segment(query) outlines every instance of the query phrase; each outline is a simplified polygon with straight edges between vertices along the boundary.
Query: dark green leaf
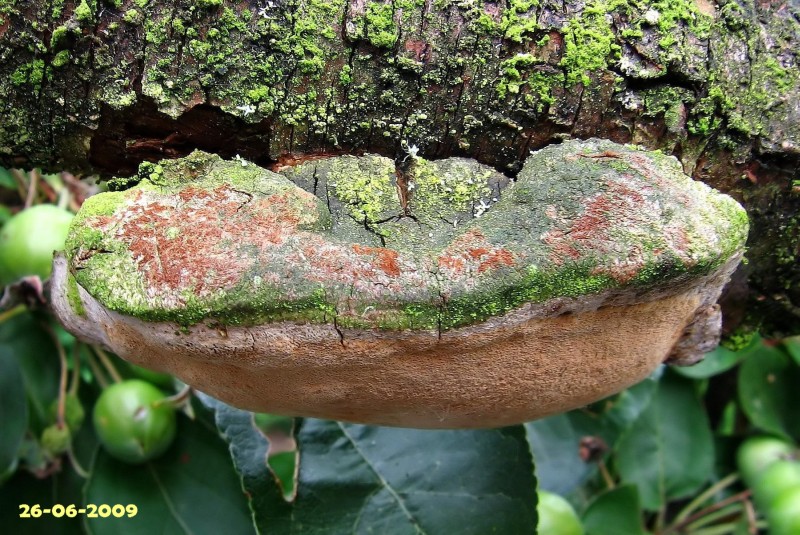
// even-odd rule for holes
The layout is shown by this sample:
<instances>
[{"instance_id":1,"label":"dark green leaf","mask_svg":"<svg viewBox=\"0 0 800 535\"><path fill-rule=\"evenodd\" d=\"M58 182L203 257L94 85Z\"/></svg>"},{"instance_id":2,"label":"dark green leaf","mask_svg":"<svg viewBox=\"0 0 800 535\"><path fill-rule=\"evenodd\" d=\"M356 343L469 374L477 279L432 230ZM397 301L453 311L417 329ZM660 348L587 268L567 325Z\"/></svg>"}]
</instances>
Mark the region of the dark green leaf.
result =
<instances>
[{"instance_id":1,"label":"dark green leaf","mask_svg":"<svg viewBox=\"0 0 800 535\"><path fill-rule=\"evenodd\" d=\"M323 534L376 532L384 534L409 533L445 534L528 533L534 530L536 519L535 481L532 462L522 426L496 430L468 431L429 431L375 427L307 419L301 424L297 438L301 454L298 493L291 518L283 518L283 528Z\"/></svg>"},{"instance_id":2,"label":"dark green leaf","mask_svg":"<svg viewBox=\"0 0 800 535\"><path fill-rule=\"evenodd\" d=\"M742 363L738 378L738 388L739 398L742 409L752 423L763 430L789 438L800 438L800 369L788 355L778 347L763 346L758 352L752 354Z\"/></svg>"},{"instance_id":3,"label":"dark green leaf","mask_svg":"<svg viewBox=\"0 0 800 535\"><path fill-rule=\"evenodd\" d=\"M139 509L135 517L85 519L88 533L99 535L174 533L212 534L225 533L246 534L254 531L246 499L224 443L215 432L200 423L180 418L176 441L162 458L140 465L129 465L113 459L101 448L93 464L91 477L87 484L85 498L86 504L133 504Z\"/></svg>"},{"instance_id":4,"label":"dark green leaf","mask_svg":"<svg viewBox=\"0 0 800 535\"><path fill-rule=\"evenodd\" d=\"M9 347L2 345L0 349L0 424L2 428L0 435L0 485L15 468L19 448L28 425L28 418L27 405L22 373L18 362Z\"/></svg>"},{"instance_id":5,"label":"dark green leaf","mask_svg":"<svg viewBox=\"0 0 800 535\"><path fill-rule=\"evenodd\" d=\"M578 410L553 416L525 424L529 443L536 466L536 473L540 488L561 495L568 495L597 471L597 464L590 462L583 462L579 455L580 442L582 438L599 436L607 441L609 429L597 415Z\"/></svg>"},{"instance_id":6,"label":"dark green leaf","mask_svg":"<svg viewBox=\"0 0 800 535\"><path fill-rule=\"evenodd\" d=\"M24 470L20 470L4 485L0 491L0 533L13 534L83 535L81 518L77 516L71 519L66 517L56 518L51 515L43 515L38 518L20 518L20 504L34 505L39 504L42 509L49 508L56 504L66 505L75 504L77 509L82 502L82 487L85 481L72 470L65 458L60 472L55 473L45 479L38 478Z\"/></svg>"},{"instance_id":7,"label":"dark green leaf","mask_svg":"<svg viewBox=\"0 0 800 535\"><path fill-rule=\"evenodd\" d=\"M0 167L0 187L15 190L17 189L17 183L8 169Z\"/></svg>"},{"instance_id":8,"label":"dark green leaf","mask_svg":"<svg viewBox=\"0 0 800 535\"><path fill-rule=\"evenodd\" d=\"M585 530L585 535L643 535L645 532L642 525L642 518L637 487L628 485L618 487L599 496L592 502L584 513L582 519Z\"/></svg>"},{"instance_id":9,"label":"dark green leaf","mask_svg":"<svg viewBox=\"0 0 800 535\"><path fill-rule=\"evenodd\" d=\"M59 364L55 346L49 335L41 326L39 317L29 313L22 313L0 324L0 343L9 346L18 360L22 372L29 405L30 428L38 435L49 423L49 407L58 394Z\"/></svg>"},{"instance_id":10,"label":"dark green leaf","mask_svg":"<svg viewBox=\"0 0 800 535\"><path fill-rule=\"evenodd\" d=\"M204 397L203 402L215 409L220 430L231 445L231 451L246 488L253 497L252 505L260 531L272 535L292 533L333 535L359 533L398 534L402 533L457 534L531 534L535 532L536 484L530 455L522 426L496 430L472 431L428 431L365 426L305 418L299 427L297 441L300 453L299 478L295 502L287 503L265 465L266 441L254 426L252 415Z\"/></svg>"},{"instance_id":11,"label":"dark green leaf","mask_svg":"<svg viewBox=\"0 0 800 535\"><path fill-rule=\"evenodd\" d=\"M71 519L66 517L56 518L51 515L43 515L37 519L19 517L19 504L40 504L42 509L51 507L56 504L66 505L75 504L78 509L83 502L83 488L86 481L76 473L66 456L59 458L61 469L44 479L32 475L28 470L20 469L0 490L0 533L8 534L43 533L58 535L74 535L83 534L82 518L78 516ZM80 458L84 469L89 467L86 459L91 459L91 453L95 450L97 443L91 424L83 425L73 441L73 447L76 457ZM29 436L27 442L37 449L36 441Z\"/></svg>"},{"instance_id":12,"label":"dark green leaf","mask_svg":"<svg viewBox=\"0 0 800 535\"><path fill-rule=\"evenodd\" d=\"M202 403L213 411L217 428L228 445L235 469L241 479L241 483L247 494L250 507L254 514L256 523L266 533L274 533L266 517L270 514L288 515L291 507L283 498L278 479L267 464L268 443L265 436L260 432L256 424L253 413L234 408L212 397L199 393L198 397Z\"/></svg>"},{"instance_id":13,"label":"dark green leaf","mask_svg":"<svg viewBox=\"0 0 800 535\"><path fill-rule=\"evenodd\" d=\"M669 500L688 496L700 488L712 475L714 456L712 435L707 417L691 381L667 371L662 379L651 402L626 434L621 437L617 446L617 464L623 482L637 486L643 506L649 510L658 510Z\"/></svg>"}]
</instances>

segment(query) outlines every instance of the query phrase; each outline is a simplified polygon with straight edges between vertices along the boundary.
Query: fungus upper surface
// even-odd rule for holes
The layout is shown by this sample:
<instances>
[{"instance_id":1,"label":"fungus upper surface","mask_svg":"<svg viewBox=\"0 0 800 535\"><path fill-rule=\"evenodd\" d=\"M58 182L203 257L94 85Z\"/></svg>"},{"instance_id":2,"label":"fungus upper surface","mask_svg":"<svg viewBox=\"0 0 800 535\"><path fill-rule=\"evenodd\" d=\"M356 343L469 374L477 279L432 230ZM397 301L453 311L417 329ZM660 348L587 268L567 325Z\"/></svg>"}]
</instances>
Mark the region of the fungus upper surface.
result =
<instances>
[{"instance_id":1,"label":"fungus upper surface","mask_svg":"<svg viewBox=\"0 0 800 535\"><path fill-rule=\"evenodd\" d=\"M747 214L734 200L684 176L675 158L593 139L585 142L571 141L532 153L515 182L491 168L461 157L429 162L412 154L397 169L393 160L375 155L334 157L307 161L276 173L242 161L227 161L198 151L182 159L141 166L141 182L127 190L100 194L87 200L72 226L66 247L71 272L78 284L111 310L150 321L172 321L186 326L206 320L227 325L250 325L283 320L335 324L340 327L394 329L446 329L477 323L526 305L562 297L575 298L607 291L646 293L655 288L669 288L713 271L742 250L747 233Z\"/></svg>"}]
</instances>

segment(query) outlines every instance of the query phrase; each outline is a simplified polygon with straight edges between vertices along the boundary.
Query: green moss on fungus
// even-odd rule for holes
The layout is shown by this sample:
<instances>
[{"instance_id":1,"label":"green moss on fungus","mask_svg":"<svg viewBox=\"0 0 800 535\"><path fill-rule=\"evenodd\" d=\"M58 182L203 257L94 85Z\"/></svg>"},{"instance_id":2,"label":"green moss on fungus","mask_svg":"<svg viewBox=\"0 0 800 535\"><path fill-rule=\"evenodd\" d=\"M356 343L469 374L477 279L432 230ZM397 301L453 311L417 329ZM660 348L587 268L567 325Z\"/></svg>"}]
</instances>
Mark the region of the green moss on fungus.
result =
<instances>
[{"instance_id":1,"label":"green moss on fungus","mask_svg":"<svg viewBox=\"0 0 800 535\"><path fill-rule=\"evenodd\" d=\"M397 190L393 162L385 158L372 158L367 165L361 165L366 161L355 157L336 158L330 173L328 184L336 196L347 205L347 210L355 220L371 225L389 216L397 213Z\"/></svg>"},{"instance_id":2,"label":"green moss on fungus","mask_svg":"<svg viewBox=\"0 0 800 535\"><path fill-rule=\"evenodd\" d=\"M747 233L747 215L734 201L685 176L674 158L596 140L556 145L533 154L514 183L488 167L460 157L430 163L414 154L407 173L407 206L400 206L392 160L375 156L344 156L306 162L281 176L242 160L226 161L197 151L186 158L141 165L135 187L89 198L72 224L66 247L77 282L108 308L149 321L172 321L184 326L202 322L249 325L273 321L334 322L341 327L392 329L446 329L472 324L513 310L527 303L543 303L556 298L571 300L602 292L636 293L677 284L712 271L741 252Z\"/></svg>"},{"instance_id":3,"label":"green moss on fungus","mask_svg":"<svg viewBox=\"0 0 800 535\"><path fill-rule=\"evenodd\" d=\"M67 279L67 286L66 290L67 299L75 314L82 317L86 315L85 309L79 293L77 282L72 274L68 274Z\"/></svg>"}]
</instances>

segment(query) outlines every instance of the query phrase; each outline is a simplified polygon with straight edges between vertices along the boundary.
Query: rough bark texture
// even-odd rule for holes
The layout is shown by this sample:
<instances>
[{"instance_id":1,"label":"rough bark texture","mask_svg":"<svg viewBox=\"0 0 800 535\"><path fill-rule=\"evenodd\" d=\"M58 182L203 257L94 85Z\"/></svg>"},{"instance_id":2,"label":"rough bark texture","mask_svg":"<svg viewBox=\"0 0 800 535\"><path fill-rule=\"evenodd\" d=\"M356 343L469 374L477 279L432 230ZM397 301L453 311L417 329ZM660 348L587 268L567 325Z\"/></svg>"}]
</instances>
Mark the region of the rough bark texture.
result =
<instances>
[{"instance_id":1,"label":"rough bark texture","mask_svg":"<svg viewBox=\"0 0 800 535\"><path fill-rule=\"evenodd\" d=\"M582 1L515 0L499 3L472 1L267 0L260 2L209 0L160 2L109 0L10 2L0 2L0 47L1 159L4 164L132 175L140 161L187 154L193 147L279 167L307 154L374 152L401 160L413 145L426 157L469 156L513 176L530 151L569 137L601 137L640 144L677 155L688 173L742 201L751 217L749 263L724 305L729 324L757 325L770 334L800 333L800 272L796 266L800 236L796 179L800 160L800 74L796 49L800 38L800 7L797 2L676 0L645 1L596 0Z\"/></svg>"}]
</instances>

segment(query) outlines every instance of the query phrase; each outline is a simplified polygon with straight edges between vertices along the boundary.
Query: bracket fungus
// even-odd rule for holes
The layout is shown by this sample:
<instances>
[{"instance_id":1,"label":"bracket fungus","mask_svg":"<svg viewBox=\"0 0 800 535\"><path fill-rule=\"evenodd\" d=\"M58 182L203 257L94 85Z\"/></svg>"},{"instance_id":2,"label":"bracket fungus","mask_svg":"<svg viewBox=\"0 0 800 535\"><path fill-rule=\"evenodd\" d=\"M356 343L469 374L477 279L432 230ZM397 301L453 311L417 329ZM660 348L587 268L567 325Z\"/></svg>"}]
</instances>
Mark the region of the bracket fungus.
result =
<instances>
[{"instance_id":1,"label":"bracket fungus","mask_svg":"<svg viewBox=\"0 0 800 535\"><path fill-rule=\"evenodd\" d=\"M243 161L226 161L204 153L140 167L140 182L130 189L100 194L87 200L71 227L65 254L55 258L52 304L64 325L76 335L102 345L136 364L167 372L221 400L250 410L387 425L427 428L490 427L518 423L585 405L642 380L663 362L692 364L719 341L720 317L716 301L742 255L747 232L747 214L734 200L686 177L675 158L599 140L569 141L533 152L515 180L465 157L428 162L414 153L398 163L377 155L311 158L273 172Z\"/></svg>"}]
</instances>

